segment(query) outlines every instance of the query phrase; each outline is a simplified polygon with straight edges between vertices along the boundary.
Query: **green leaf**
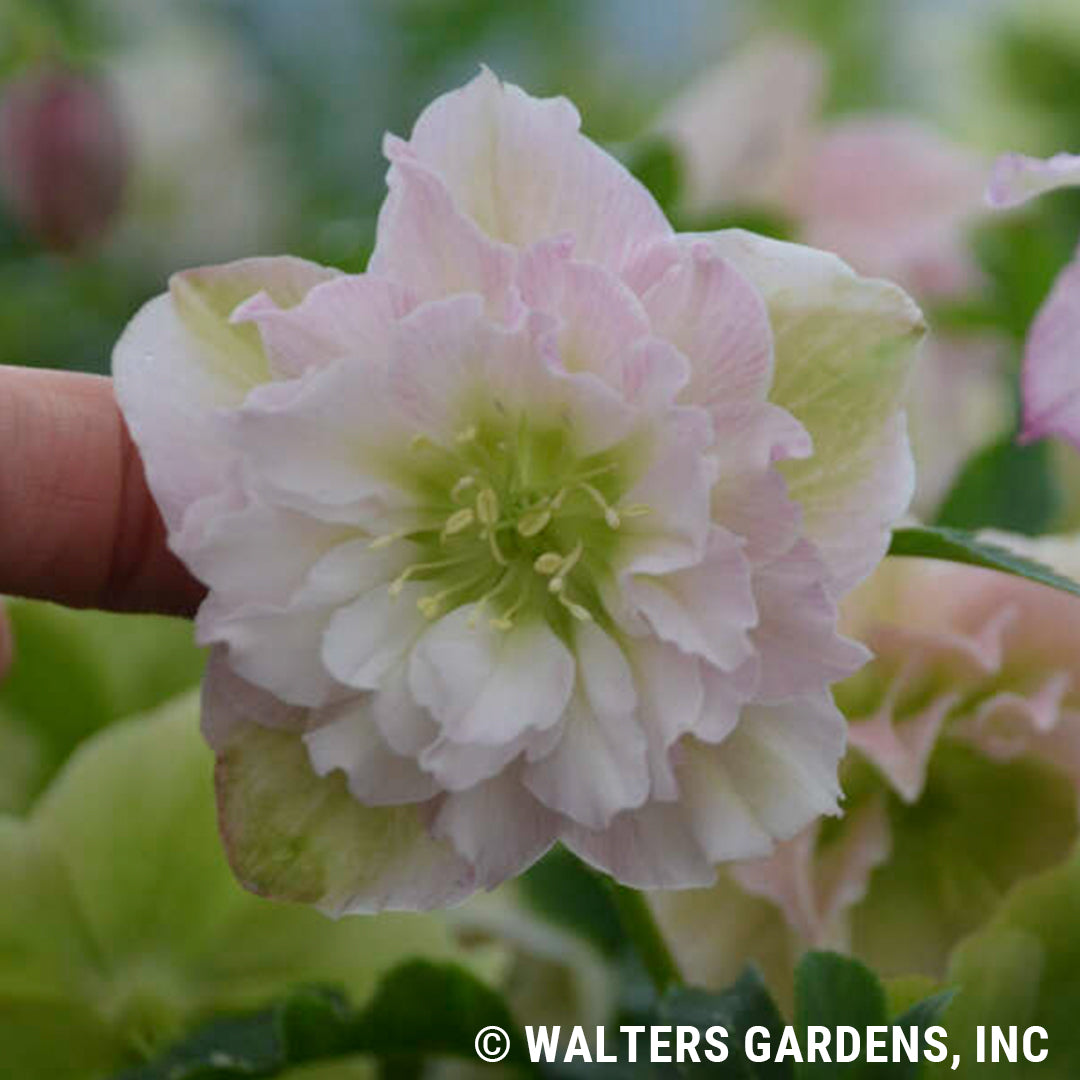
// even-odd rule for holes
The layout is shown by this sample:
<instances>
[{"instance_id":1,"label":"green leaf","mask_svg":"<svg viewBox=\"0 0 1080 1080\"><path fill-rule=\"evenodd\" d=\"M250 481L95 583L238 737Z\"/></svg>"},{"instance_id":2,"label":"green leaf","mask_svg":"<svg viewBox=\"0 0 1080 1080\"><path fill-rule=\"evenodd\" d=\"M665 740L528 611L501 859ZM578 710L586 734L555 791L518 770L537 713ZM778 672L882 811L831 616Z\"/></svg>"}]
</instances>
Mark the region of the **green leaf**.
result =
<instances>
[{"instance_id":1,"label":"green leaf","mask_svg":"<svg viewBox=\"0 0 1080 1080\"><path fill-rule=\"evenodd\" d=\"M615 956L628 945L612 895L601 877L564 848L558 846L518 879L518 889L526 905L543 918L576 934L589 942L607 956Z\"/></svg>"},{"instance_id":2,"label":"green leaf","mask_svg":"<svg viewBox=\"0 0 1080 1080\"><path fill-rule=\"evenodd\" d=\"M370 1005L360 1016L351 1040L353 1050L380 1055L410 1053L475 1058L474 1039L480 1028L495 1024L511 1035L511 1050L506 1063L528 1062L527 1046L502 999L495 991L460 967L423 961L404 963L385 977Z\"/></svg>"},{"instance_id":3,"label":"green leaf","mask_svg":"<svg viewBox=\"0 0 1080 1080\"><path fill-rule=\"evenodd\" d=\"M919 1046L923 1045L921 1035L926 1029L939 1023L943 1014L954 997L954 990L946 990L926 998L913 1005L892 1022L893 1026L907 1030L914 1027L920 1032ZM916 1080L924 1071L922 1061L899 1060L879 1068L879 1075L887 1075L890 1080Z\"/></svg>"},{"instance_id":4,"label":"green leaf","mask_svg":"<svg viewBox=\"0 0 1080 1080\"><path fill-rule=\"evenodd\" d=\"M1016 1080L1073 1080L1080 1075L1080 937L1080 849L1058 866L1021 882L1007 894L993 917L955 950L948 967L947 982L958 989L942 1025L949 1031L949 1048L960 1056L960 1068L953 1073L946 1064L934 1067L931 1075L965 1080L1000 1075ZM1042 1026L1049 1034L1049 1057L1044 1061L1007 1063L995 1066L976 1062L976 1026L1026 1027Z\"/></svg>"},{"instance_id":5,"label":"green leaf","mask_svg":"<svg viewBox=\"0 0 1080 1080\"><path fill-rule=\"evenodd\" d=\"M529 1065L527 1044L501 997L461 966L418 960L403 963L384 978L370 1003L358 1013L350 1013L342 997L319 989L300 989L270 1009L213 1021L169 1049L153 1063L121 1074L120 1080L232 1080L244 1077L278 1077L297 1065L369 1056L392 1062L408 1062L420 1057L454 1057L475 1061L474 1039L481 1029L494 1024L510 1034L510 1052L504 1064Z\"/></svg>"},{"instance_id":6,"label":"green leaf","mask_svg":"<svg viewBox=\"0 0 1080 1080\"><path fill-rule=\"evenodd\" d=\"M795 1074L791 1061L751 1063L743 1052L746 1033L751 1027L762 1026L769 1030L769 1042L774 1051L783 1031L784 1020L757 970L751 967L726 991L715 993L693 988L676 988L665 995L658 1006L658 1023L675 1025L693 1025L702 1033L701 1046L705 1043L705 1031L712 1026L722 1026L727 1033L728 1060L719 1064L702 1060L700 1064L686 1063L676 1069L678 1075L705 1075L742 1080L791 1080Z\"/></svg>"},{"instance_id":7,"label":"green leaf","mask_svg":"<svg viewBox=\"0 0 1080 1080\"><path fill-rule=\"evenodd\" d=\"M670 141L663 137L653 135L635 142L629 147L626 155L628 168L650 191L660 206L669 213L677 203L682 188L682 166L678 151Z\"/></svg>"},{"instance_id":8,"label":"green leaf","mask_svg":"<svg viewBox=\"0 0 1080 1080\"><path fill-rule=\"evenodd\" d=\"M805 1030L810 1025L823 1026L833 1032L841 1025L853 1026L863 1036L867 1027L885 1025L887 1021L887 1009L884 989L875 974L856 960L826 952L808 952L799 963L795 975L795 1017L802 1048L806 1049ZM806 1063L799 1068L799 1076L811 1077L815 1080L848 1080L869 1075L873 1067L860 1059L850 1063L815 1061Z\"/></svg>"},{"instance_id":9,"label":"green leaf","mask_svg":"<svg viewBox=\"0 0 1080 1080\"><path fill-rule=\"evenodd\" d=\"M1018 554L959 529L939 526L911 526L894 530L888 554L892 556L920 557L951 561L1007 573L1075 595L1080 597L1080 584L1027 557Z\"/></svg>"},{"instance_id":10,"label":"green leaf","mask_svg":"<svg viewBox=\"0 0 1080 1080\"><path fill-rule=\"evenodd\" d=\"M1046 441L1022 447L1010 436L982 450L968 462L952 486L937 515L936 525L969 530L995 528L1027 535L1039 535L1051 530L1062 508L1063 494L1055 476L1051 445Z\"/></svg>"}]
</instances>

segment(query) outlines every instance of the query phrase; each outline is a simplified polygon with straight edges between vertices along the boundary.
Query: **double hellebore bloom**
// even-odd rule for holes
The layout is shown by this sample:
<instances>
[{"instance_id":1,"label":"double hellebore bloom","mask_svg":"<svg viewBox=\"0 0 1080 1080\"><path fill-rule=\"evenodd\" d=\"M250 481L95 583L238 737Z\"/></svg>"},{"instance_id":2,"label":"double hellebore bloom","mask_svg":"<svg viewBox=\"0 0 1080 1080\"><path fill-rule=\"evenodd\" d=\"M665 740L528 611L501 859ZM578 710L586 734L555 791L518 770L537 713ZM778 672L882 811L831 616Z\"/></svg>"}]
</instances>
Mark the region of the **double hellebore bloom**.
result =
<instances>
[{"instance_id":1,"label":"double hellebore bloom","mask_svg":"<svg viewBox=\"0 0 1080 1080\"><path fill-rule=\"evenodd\" d=\"M178 554L210 590L196 620L200 640L214 647L204 689L204 729L217 754L220 819L234 871L251 889L343 911L446 905L521 871L557 841L630 885L679 887L711 881L717 861L765 854L820 813L836 812L844 726L828 688L863 663L865 650L836 634L836 600L877 564L913 486L900 394L922 324L918 310L896 286L860 279L835 257L739 232L676 236L645 188L579 132L579 115L565 99L537 100L486 72L425 110L408 141L388 137L389 187L368 272L352 277L290 258L257 260L181 274L133 320L114 353L117 391Z\"/></svg>"}]
</instances>

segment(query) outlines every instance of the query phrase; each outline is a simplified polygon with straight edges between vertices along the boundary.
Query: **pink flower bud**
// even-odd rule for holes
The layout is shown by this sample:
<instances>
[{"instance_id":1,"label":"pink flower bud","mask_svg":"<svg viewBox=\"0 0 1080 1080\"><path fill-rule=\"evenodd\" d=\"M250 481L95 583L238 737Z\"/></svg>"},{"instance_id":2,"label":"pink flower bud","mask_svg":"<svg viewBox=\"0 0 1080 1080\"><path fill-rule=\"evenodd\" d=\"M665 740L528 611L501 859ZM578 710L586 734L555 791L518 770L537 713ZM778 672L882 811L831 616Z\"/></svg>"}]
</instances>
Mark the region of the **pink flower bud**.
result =
<instances>
[{"instance_id":1,"label":"pink flower bud","mask_svg":"<svg viewBox=\"0 0 1080 1080\"><path fill-rule=\"evenodd\" d=\"M107 86L94 77L57 67L41 67L8 83L0 97L0 193L15 219L49 248L66 251L82 248L100 237L119 207L127 171L127 139Z\"/></svg>"}]
</instances>

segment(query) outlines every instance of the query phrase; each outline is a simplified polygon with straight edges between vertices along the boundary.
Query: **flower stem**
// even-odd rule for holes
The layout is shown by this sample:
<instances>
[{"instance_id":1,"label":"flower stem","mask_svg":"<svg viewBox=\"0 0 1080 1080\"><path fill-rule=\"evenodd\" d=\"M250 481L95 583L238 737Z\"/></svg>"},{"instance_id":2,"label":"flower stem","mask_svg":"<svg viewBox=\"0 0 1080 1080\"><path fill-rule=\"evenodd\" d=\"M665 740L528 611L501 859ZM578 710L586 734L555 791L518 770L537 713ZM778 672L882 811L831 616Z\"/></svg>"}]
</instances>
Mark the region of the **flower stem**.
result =
<instances>
[{"instance_id":1,"label":"flower stem","mask_svg":"<svg viewBox=\"0 0 1080 1080\"><path fill-rule=\"evenodd\" d=\"M609 890L624 930L639 956L658 995L662 995L671 988L683 985L684 980L646 900L640 892L606 878Z\"/></svg>"}]
</instances>

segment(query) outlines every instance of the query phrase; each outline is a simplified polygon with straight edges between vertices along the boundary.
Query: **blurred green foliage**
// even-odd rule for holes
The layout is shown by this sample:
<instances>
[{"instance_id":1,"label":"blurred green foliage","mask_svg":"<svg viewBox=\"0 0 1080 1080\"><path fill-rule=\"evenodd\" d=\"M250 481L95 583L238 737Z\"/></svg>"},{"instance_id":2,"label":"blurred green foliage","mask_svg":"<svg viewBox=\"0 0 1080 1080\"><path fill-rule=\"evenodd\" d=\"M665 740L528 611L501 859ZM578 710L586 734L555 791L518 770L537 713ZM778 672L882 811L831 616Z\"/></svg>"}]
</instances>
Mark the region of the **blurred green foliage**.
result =
<instances>
[{"instance_id":1,"label":"blurred green foliage","mask_svg":"<svg viewBox=\"0 0 1080 1080\"><path fill-rule=\"evenodd\" d=\"M16 642L15 662L0 686L0 811L25 811L37 793L45 787L81 741L112 722L158 706L199 682L205 655L194 645L192 625L184 620L72 610L41 602L11 601L7 606ZM29 748L21 756L3 754L5 740Z\"/></svg>"}]
</instances>

